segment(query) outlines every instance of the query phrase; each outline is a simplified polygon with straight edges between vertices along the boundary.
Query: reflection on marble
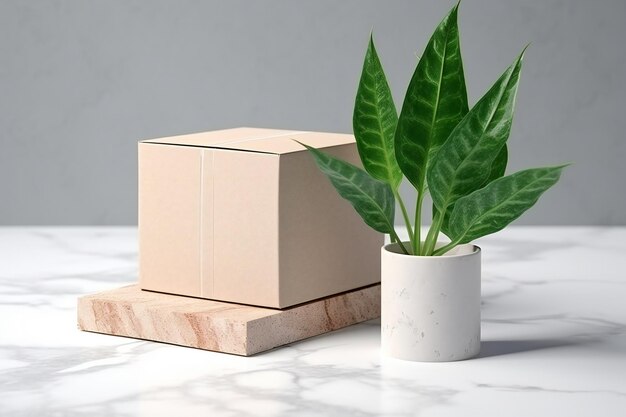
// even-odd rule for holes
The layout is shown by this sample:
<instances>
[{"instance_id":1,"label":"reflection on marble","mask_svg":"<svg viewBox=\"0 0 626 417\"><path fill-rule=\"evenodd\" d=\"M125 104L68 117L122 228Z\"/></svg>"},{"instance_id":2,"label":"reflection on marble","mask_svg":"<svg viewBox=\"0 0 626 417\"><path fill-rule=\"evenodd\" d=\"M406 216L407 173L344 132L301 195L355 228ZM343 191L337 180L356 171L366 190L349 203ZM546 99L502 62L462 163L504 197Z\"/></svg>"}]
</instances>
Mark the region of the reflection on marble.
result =
<instances>
[{"instance_id":1,"label":"reflection on marble","mask_svg":"<svg viewBox=\"0 0 626 417\"><path fill-rule=\"evenodd\" d=\"M76 299L79 295L116 287L136 280L136 230L132 228L0 228L0 416L194 416L294 415L301 416L472 416L620 416L626 407L626 228L575 228L515 227L477 242L483 249L483 341L481 357L470 361L438 364L413 363L380 357L379 321L371 321L248 358L83 332L76 329Z\"/></svg>"}]
</instances>

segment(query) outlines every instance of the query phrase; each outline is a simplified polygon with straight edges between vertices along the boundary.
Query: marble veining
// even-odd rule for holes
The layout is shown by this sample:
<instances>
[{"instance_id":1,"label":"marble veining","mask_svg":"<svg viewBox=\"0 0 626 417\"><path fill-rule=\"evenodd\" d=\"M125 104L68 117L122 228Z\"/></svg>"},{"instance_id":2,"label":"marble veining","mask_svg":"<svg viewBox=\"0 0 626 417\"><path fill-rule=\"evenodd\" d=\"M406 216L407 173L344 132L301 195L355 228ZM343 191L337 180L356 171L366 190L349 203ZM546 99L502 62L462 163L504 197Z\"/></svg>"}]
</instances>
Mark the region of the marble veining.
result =
<instances>
[{"instance_id":1,"label":"marble veining","mask_svg":"<svg viewBox=\"0 0 626 417\"><path fill-rule=\"evenodd\" d=\"M412 363L380 356L380 321L370 321L248 358L85 332L76 329L76 297L113 288L136 281L136 229L130 228L0 228L0 416L195 416L244 416L248 415L287 416L556 416L622 416L626 401L626 228L564 227L514 227L476 242L483 248L482 337L481 355L476 359L451 363Z\"/></svg>"}]
</instances>

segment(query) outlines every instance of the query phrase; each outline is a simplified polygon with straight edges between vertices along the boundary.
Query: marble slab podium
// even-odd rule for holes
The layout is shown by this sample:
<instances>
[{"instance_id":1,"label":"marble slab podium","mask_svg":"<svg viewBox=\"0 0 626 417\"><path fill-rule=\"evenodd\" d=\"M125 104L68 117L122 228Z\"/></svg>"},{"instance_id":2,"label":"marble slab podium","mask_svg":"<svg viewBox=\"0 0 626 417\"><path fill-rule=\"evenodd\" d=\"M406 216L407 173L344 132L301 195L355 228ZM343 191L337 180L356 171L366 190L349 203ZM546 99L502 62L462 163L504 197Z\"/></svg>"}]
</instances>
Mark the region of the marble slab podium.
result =
<instances>
[{"instance_id":1,"label":"marble slab podium","mask_svg":"<svg viewBox=\"0 0 626 417\"><path fill-rule=\"evenodd\" d=\"M141 290L137 285L133 285L85 296L78 298L78 326L80 330L155 341L208 350L247 356L300 340L380 317L380 285L378 284L281 310L208 300Z\"/></svg>"}]
</instances>

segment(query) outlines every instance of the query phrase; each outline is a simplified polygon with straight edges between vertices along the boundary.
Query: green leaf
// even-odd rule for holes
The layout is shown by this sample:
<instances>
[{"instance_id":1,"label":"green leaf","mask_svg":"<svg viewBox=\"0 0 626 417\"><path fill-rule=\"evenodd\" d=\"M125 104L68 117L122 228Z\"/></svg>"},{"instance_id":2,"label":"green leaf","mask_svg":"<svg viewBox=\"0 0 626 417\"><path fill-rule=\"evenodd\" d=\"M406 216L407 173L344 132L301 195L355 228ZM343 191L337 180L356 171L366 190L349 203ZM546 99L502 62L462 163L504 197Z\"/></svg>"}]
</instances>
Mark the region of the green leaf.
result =
<instances>
[{"instance_id":1,"label":"green leaf","mask_svg":"<svg viewBox=\"0 0 626 417\"><path fill-rule=\"evenodd\" d=\"M450 237L449 225L452 212L454 206L452 206L447 208L446 212L442 221L441 227L441 231L447 236ZM437 213L437 209L433 203L432 209L432 213L433 221Z\"/></svg>"},{"instance_id":2,"label":"green leaf","mask_svg":"<svg viewBox=\"0 0 626 417\"><path fill-rule=\"evenodd\" d=\"M480 188L481 188L504 175L508 161L508 152L507 145L504 145L500 152L499 152L490 169L490 174L486 181ZM449 237L451 233L449 229L450 219L455 203L447 208L442 224L441 231ZM437 210L433 203L433 217L437 214Z\"/></svg>"},{"instance_id":3,"label":"green leaf","mask_svg":"<svg viewBox=\"0 0 626 417\"><path fill-rule=\"evenodd\" d=\"M395 209L395 202L392 190L389 184L373 178L365 171L351 164L331 156L319 150L298 142L305 147L312 154L317 165L322 172L327 175L333 185L342 197L349 201L368 226L380 232L391 234L395 233L393 228Z\"/></svg>"},{"instance_id":4,"label":"green leaf","mask_svg":"<svg viewBox=\"0 0 626 417\"><path fill-rule=\"evenodd\" d=\"M428 43L409 84L395 134L395 146L396 158L403 173L419 192L423 192L426 184L426 175L429 164L438 149L446 140L451 132L468 111L468 104L464 74L460 49L459 34L457 23L457 4L441 22Z\"/></svg>"},{"instance_id":5,"label":"green leaf","mask_svg":"<svg viewBox=\"0 0 626 417\"><path fill-rule=\"evenodd\" d=\"M504 176L506 169L508 161L508 151L506 143L500 151L493 162L490 169L490 173L486 181L483 186L503 176Z\"/></svg>"},{"instance_id":6,"label":"green leaf","mask_svg":"<svg viewBox=\"0 0 626 417\"><path fill-rule=\"evenodd\" d=\"M491 174L491 167L509 137L514 110L515 98L519 81L523 55L523 51L515 62L508 68L491 88L458 124L435 156L428 173L428 184L433 201L439 212L444 211L454 203L457 199L478 189L486 182Z\"/></svg>"},{"instance_id":7,"label":"green leaf","mask_svg":"<svg viewBox=\"0 0 626 417\"><path fill-rule=\"evenodd\" d=\"M394 150L394 134L397 123L397 115L395 105L381 64L376 51L372 37L370 37L356 98L353 116L353 129L359 154L365 170L373 177L391 185L394 190L398 188L402 178L402 174L395 159Z\"/></svg>"},{"instance_id":8,"label":"green leaf","mask_svg":"<svg viewBox=\"0 0 626 417\"><path fill-rule=\"evenodd\" d=\"M566 166L557 166L524 170L508 176L496 179L485 187L459 199L455 205L450 220L449 228L451 240L460 244L469 242L481 237L501 230L533 206L542 194L559 180L562 170Z\"/></svg>"}]
</instances>

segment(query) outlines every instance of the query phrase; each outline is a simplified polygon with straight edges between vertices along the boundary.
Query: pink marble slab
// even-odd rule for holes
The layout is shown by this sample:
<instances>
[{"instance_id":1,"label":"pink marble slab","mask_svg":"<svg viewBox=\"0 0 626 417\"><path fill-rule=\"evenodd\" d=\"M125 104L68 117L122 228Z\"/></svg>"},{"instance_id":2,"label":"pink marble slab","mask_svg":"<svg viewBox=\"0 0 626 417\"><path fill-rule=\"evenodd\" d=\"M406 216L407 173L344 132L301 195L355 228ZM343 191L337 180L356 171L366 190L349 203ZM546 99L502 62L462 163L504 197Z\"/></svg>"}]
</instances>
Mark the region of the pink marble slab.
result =
<instances>
[{"instance_id":1,"label":"pink marble slab","mask_svg":"<svg viewBox=\"0 0 626 417\"><path fill-rule=\"evenodd\" d=\"M380 317L380 285L378 284L281 310L230 303L145 291L134 285L85 296L78 298L78 326L81 330L162 342L208 350L247 356L364 321Z\"/></svg>"}]
</instances>

